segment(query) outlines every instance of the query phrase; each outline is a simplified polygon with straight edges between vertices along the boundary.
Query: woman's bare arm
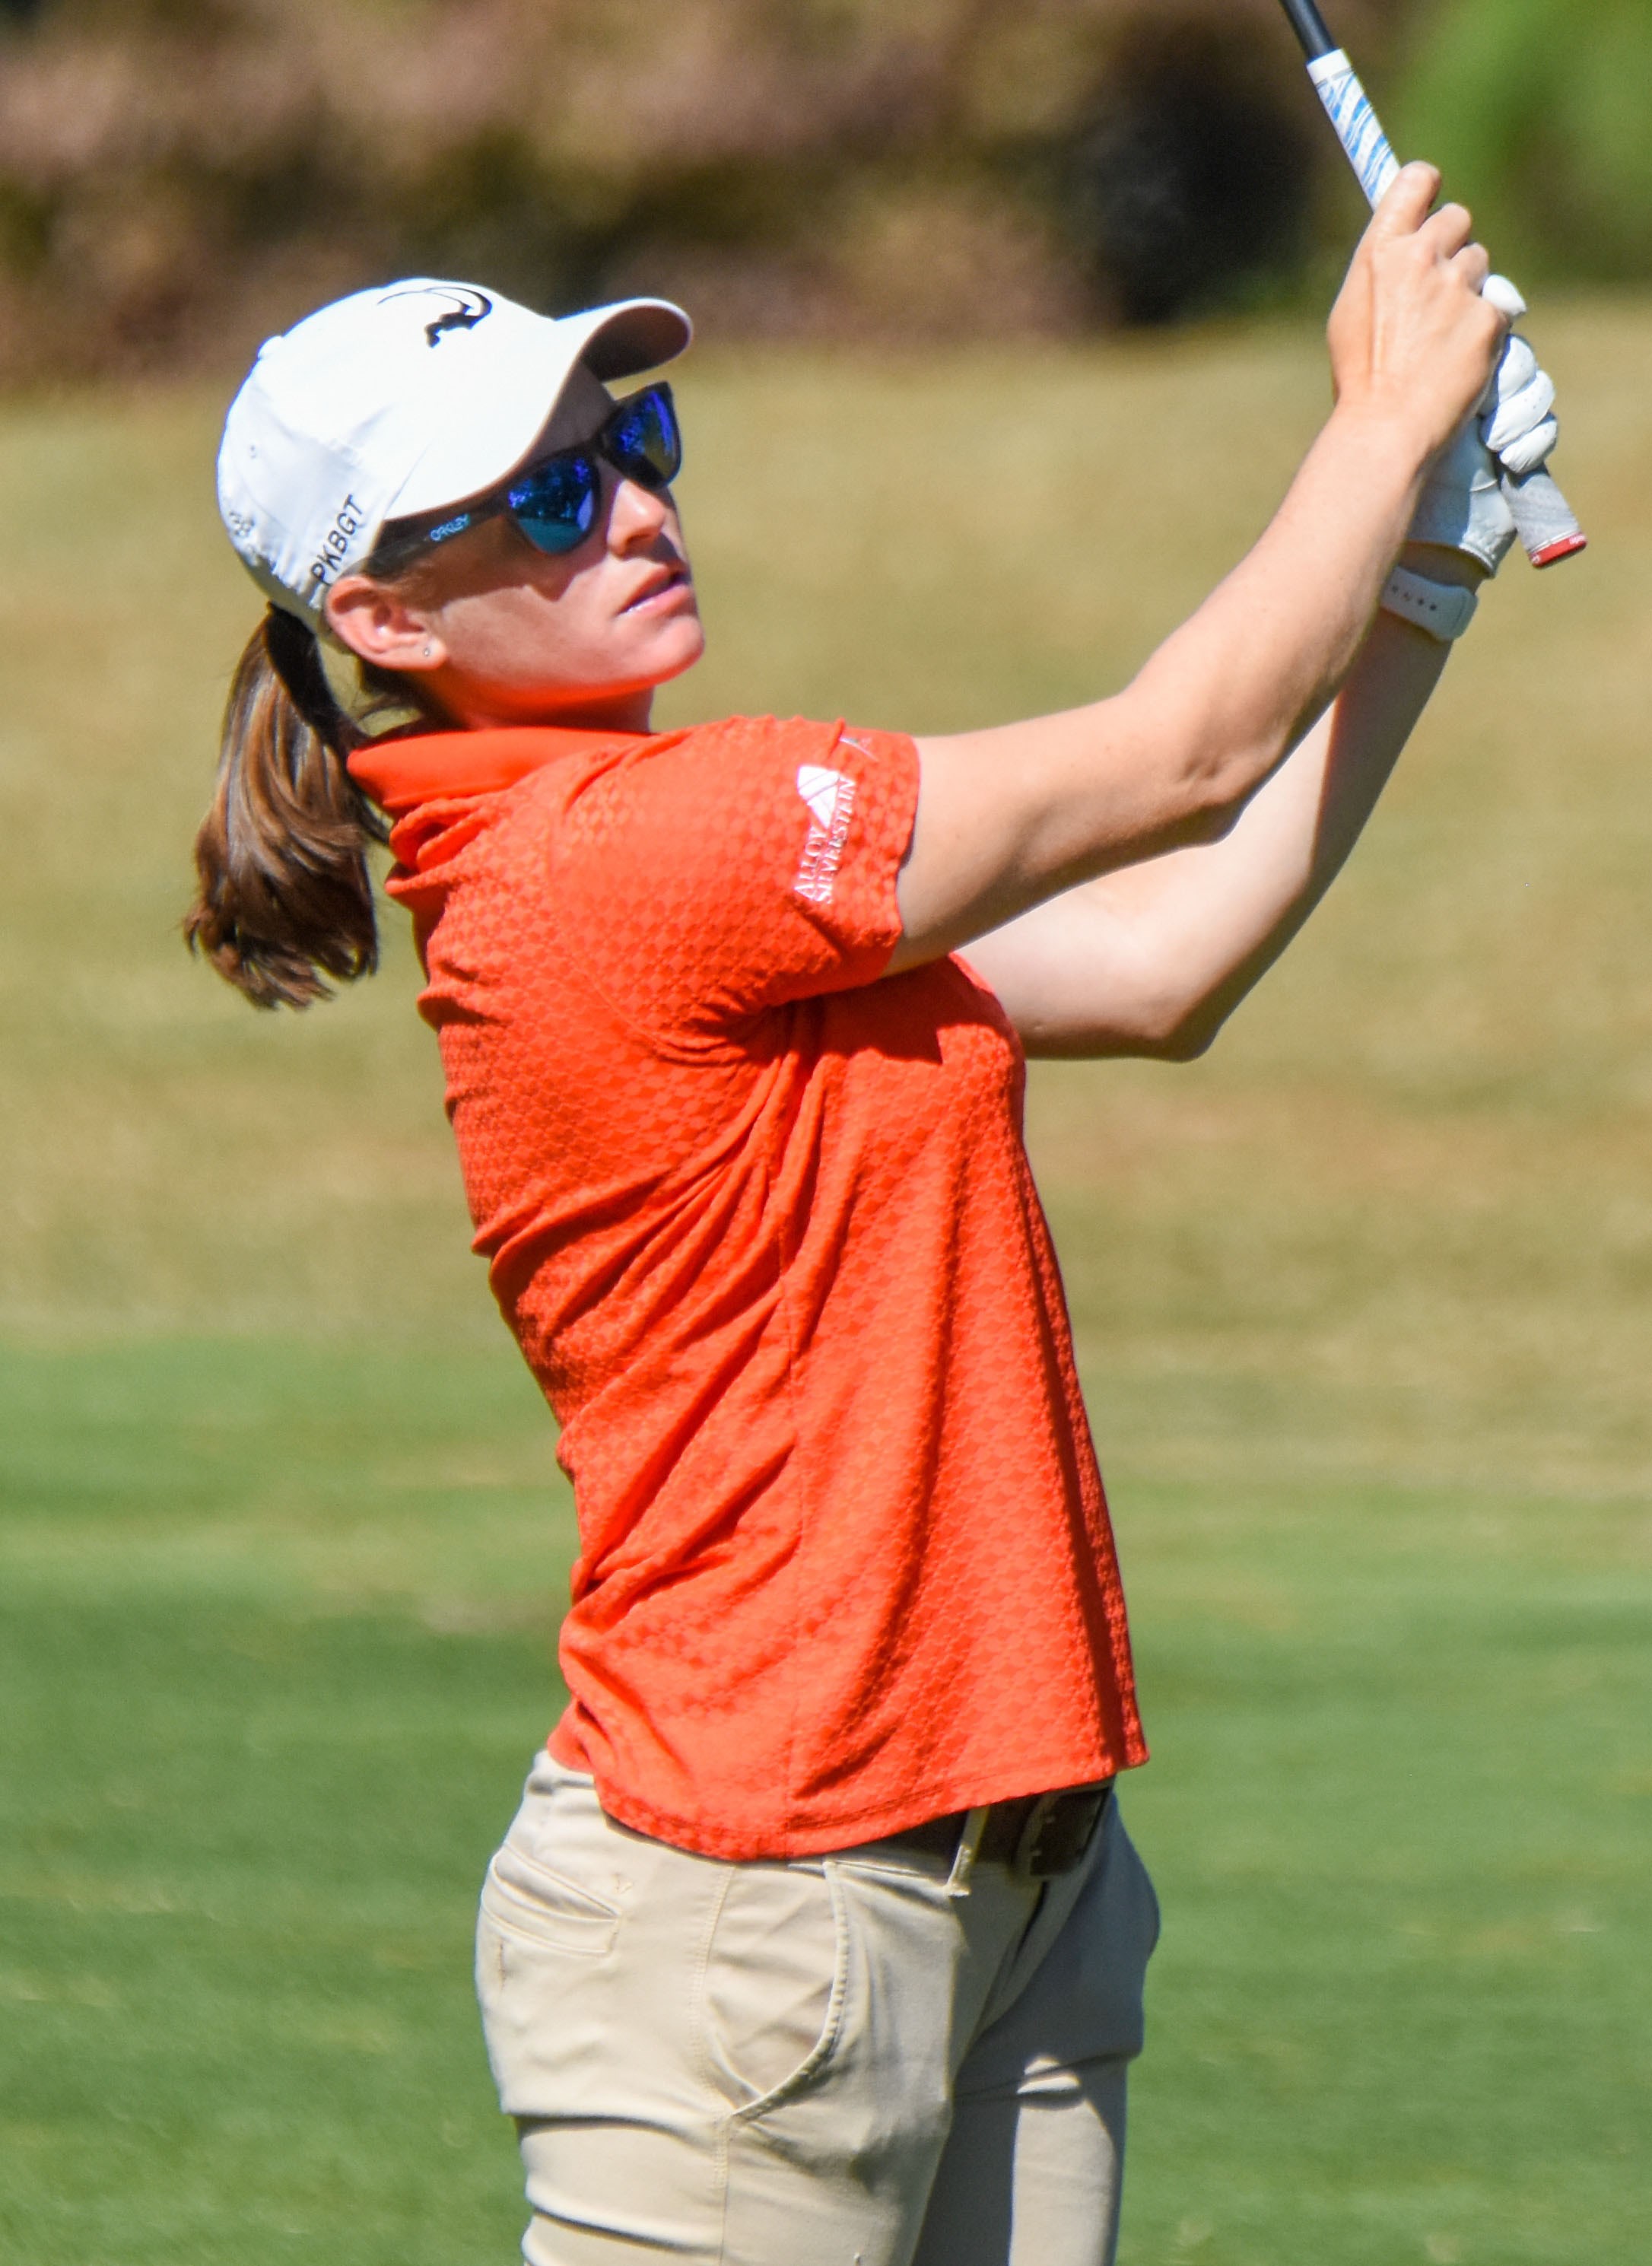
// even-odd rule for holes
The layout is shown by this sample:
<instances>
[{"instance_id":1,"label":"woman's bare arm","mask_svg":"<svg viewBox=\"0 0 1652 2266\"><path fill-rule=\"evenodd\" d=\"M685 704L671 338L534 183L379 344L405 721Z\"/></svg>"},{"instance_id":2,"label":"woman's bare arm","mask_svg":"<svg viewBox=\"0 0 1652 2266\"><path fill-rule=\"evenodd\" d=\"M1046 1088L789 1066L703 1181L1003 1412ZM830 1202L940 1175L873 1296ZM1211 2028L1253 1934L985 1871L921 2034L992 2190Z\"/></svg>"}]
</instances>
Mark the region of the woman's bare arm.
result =
<instances>
[{"instance_id":1,"label":"woman's bare arm","mask_svg":"<svg viewBox=\"0 0 1652 2266\"><path fill-rule=\"evenodd\" d=\"M1488 268L1461 207L1428 215L1439 179L1430 167L1405 170L1363 240L1330 325L1338 403L1275 520L1254 551L1121 695L1087 708L996 730L919 743L922 779L914 840L899 885L904 935L892 964L896 970L939 956L1107 872L1220 836L1338 693L1370 629L1382 585L1399 552L1425 470L1483 392L1507 329L1478 292Z\"/></svg>"},{"instance_id":2,"label":"woman's bare arm","mask_svg":"<svg viewBox=\"0 0 1652 2266\"><path fill-rule=\"evenodd\" d=\"M1341 697L1255 797L1224 839L1114 873L1058 897L969 947L969 959L992 985L1033 1055L1080 1056L1139 1055L1185 1061L1206 1049L1227 1018L1300 929L1349 855L1443 670L1449 648L1391 615L1378 614ZM1411 551L1406 562L1434 580L1473 583L1480 571L1458 552Z\"/></svg>"}]
</instances>

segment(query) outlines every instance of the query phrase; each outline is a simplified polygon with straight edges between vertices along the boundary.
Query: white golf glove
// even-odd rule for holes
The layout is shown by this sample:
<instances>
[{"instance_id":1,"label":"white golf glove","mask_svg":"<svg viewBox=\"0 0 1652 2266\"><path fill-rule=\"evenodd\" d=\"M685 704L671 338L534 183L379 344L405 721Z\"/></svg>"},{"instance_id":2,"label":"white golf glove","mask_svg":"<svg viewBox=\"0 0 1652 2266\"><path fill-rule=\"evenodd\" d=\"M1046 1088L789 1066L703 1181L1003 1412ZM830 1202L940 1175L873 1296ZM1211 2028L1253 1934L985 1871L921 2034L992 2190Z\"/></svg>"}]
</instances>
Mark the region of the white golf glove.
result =
<instances>
[{"instance_id":1,"label":"white golf glove","mask_svg":"<svg viewBox=\"0 0 1652 2266\"><path fill-rule=\"evenodd\" d=\"M1516 538L1516 522L1500 483L1502 471L1524 478L1546 463L1558 439L1559 426L1553 413L1556 389L1526 340L1512 333L1479 410L1431 468L1407 539L1461 550L1495 574ZM1514 320L1525 312L1525 303L1508 279L1493 275L1485 287L1485 296Z\"/></svg>"},{"instance_id":2,"label":"white golf glove","mask_svg":"<svg viewBox=\"0 0 1652 2266\"><path fill-rule=\"evenodd\" d=\"M1516 519L1501 486L1500 468L1483 441L1478 413L1461 430L1454 442L1434 461L1407 537L1409 542L1458 550L1479 561L1494 577L1517 537Z\"/></svg>"}]
</instances>

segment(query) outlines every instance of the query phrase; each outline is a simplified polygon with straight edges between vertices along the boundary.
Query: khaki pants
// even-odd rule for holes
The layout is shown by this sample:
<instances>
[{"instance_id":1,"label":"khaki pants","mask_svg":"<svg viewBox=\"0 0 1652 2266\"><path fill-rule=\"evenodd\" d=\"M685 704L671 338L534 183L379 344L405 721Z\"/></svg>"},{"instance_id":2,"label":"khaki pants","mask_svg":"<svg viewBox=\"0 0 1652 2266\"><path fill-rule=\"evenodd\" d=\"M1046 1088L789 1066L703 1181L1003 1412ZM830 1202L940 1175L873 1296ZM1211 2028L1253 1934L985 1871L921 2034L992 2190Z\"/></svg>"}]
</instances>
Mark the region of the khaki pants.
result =
<instances>
[{"instance_id":1,"label":"khaki pants","mask_svg":"<svg viewBox=\"0 0 1652 2266\"><path fill-rule=\"evenodd\" d=\"M994 1863L977 1867L965 1897L951 1896L940 1862L872 1848L808 1860L734 1864L695 1856L618 1827L603 1814L589 1781L545 1757L534 1767L523 1807L483 1888L477 1982L501 2107L517 2120L533 2217L523 2249L531 2266L610 2266L669 2259L684 2266L1107 2266L1115 2243L1129 2061L1141 2050L1143 1982L1159 1924L1151 1885L1112 1802L1086 1860L1074 1873L1041 1885Z\"/></svg>"}]
</instances>

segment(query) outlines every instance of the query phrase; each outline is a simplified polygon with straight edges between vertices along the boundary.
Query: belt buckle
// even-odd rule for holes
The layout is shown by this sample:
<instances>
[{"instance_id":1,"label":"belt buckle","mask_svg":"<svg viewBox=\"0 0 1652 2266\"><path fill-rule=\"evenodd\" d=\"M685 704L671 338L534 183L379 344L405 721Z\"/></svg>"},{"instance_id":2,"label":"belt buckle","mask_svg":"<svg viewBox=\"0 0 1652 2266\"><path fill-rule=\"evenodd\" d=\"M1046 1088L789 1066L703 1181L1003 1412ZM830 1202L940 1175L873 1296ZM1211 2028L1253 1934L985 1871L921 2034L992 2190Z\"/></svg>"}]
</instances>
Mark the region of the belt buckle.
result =
<instances>
[{"instance_id":1,"label":"belt buckle","mask_svg":"<svg viewBox=\"0 0 1652 2266\"><path fill-rule=\"evenodd\" d=\"M1017 1845L1012 1868L1024 1879L1046 1880L1075 1869L1088 1853L1112 1791L1112 1780L1094 1787L1053 1790L1040 1796L1034 1805Z\"/></svg>"}]
</instances>

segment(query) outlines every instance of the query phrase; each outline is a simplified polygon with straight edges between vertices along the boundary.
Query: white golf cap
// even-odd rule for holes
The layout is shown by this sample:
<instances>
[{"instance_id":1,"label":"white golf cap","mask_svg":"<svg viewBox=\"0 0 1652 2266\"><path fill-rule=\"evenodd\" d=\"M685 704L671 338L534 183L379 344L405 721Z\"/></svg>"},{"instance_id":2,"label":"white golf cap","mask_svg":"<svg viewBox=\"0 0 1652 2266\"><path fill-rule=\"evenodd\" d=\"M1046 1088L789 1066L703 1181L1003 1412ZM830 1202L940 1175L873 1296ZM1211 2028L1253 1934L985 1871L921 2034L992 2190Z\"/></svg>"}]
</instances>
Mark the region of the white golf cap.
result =
<instances>
[{"instance_id":1,"label":"white golf cap","mask_svg":"<svg viewBox=\"0 0 1652 2266\"><path fill-rule=\"evenodd\" d=\"M603 381L635 375L673 360L689 346L692 325L682 310L664 301L636 299L556 319L540 316L496 293L455 282L415 278L357 294L325 307L265 345L229 413L217 466L220 511L239 556L271 601L318 629L326 590L343 571L367 559L387 521L445 508L498 484L531 452L575 368L582 362Z\"/></svg>"}]
</instances>

